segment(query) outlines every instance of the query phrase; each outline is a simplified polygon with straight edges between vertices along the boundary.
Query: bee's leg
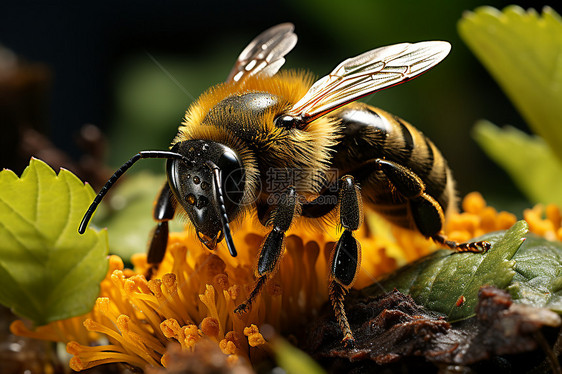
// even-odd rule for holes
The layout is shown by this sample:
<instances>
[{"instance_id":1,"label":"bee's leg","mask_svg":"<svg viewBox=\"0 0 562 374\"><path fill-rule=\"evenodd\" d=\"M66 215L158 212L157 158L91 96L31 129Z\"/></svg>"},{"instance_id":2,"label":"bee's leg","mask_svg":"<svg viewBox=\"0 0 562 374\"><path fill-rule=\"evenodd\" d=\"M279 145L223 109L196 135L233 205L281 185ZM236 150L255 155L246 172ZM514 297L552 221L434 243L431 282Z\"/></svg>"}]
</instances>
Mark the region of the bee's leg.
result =
<instances>
[{"instance_id":1,"label":"bee's leg","mask_svg":"<svg viewBox=\"0 0 562 374\"><path fill-rule=\"evenodd\" d=\"M449 248L459 252L463 252L484 253L490 249L491 245L488 241L483 241L460 243L456 242L448 239L445 235L438 234L431 237L434 241Z\"/></svg>"},{"instance_id":2,"label":"bee's leg","mask_svg":"<svg viewBox=\"0 0 562 374\"><path fill-rule=\"evenodd\" d=\"M330 299L338 322L344 335L343 342L347 345L353 345L354 339L345 311L344 304L344 298L355 281L360 265L360 244L353 236L353 231L357 230L361 224L362 218L362 205L360 192L352 176L346 175L340 179L340 199L339 203L340 223L344 230L340 238L334 248L331 258L331 272L329 290Z\"/></svg>"},{"instance_id":3,"label":"bee's leg","mask_svg":"<svg viewBox=\"0 0 562 374\"><path fill-rule=\"evenodd\" d=\"M490 243L484 241L463 243L459 243L449 240L441 233L443 228L445 219L443 209L436 200L425 192L425 183L412 170L389 160L376 159L377 166L386 176L399 193L405 198L408 199L411 213L417 228L424 236L431 238L436 242L458 251L481 252L487 251L490 247Z\"/></svg>"},{"instance_id":4,"label":"bee's leg","mask_svg":"<svg viewBox=\"0 0 562 374\"><path fill-rule=\"evenodd\" d=\"M284 248L285 233L289 228L297 212L298 205L296 189L291 186L280 196L280 200L278 205L273 213L272 229L265 239L260 252L256 274L258 278L249 296L246 301L238 306L235 310L236 313L241 313L247 310L261 290L269 278L276 270Z\"/></svg>"},{"instance_id":5,"label":"bee's leg","mask_svg":"<svg viewBox=\"0 0 562 374\"><path fill-rule=\"evenodd\" d=\"M152 238L150 243L147 257L147 261L150 267L146 274L146 278L150 279L157 269L164 257L167 245L169 232L168 223L174 217L175 209L173 201L173 195L167 182L162 189L155 203L155 206L153 212L153 218L158 222L152 234Z\"/></svg>"}]
</instances>

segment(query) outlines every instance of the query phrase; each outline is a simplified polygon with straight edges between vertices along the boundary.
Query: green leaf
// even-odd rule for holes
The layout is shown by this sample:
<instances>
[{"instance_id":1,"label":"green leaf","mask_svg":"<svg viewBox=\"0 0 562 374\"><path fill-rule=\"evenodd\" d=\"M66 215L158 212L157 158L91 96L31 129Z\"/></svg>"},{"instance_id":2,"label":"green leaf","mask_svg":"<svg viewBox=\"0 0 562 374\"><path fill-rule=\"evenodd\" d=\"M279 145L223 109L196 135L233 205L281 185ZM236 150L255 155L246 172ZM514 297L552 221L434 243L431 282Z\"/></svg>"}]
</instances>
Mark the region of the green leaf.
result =
<instances>
[{"instance_id":1,"label":"green leaf","mask_svg":"<svg viewBox=\"0 0 562 374\"><path fill-rule=\"evenodd\" d=\"M324 374L325 372L322 367L307 354L281 338L277 337L272 341L277 363L287 374L298 374L302 373L313 374Z\"/></svg>"},{"instance_id":2,"label":"green leaf","mask_svg":"<svg viewBox=\"0 0 562 374\"><path fill-rule=\"evenodd\" d=\"M489 285L504 289L510 284L516 273L513 257L522 243L528 228L526 221L519 221L508 231L489 234L476 240L487 240L493 245L486 254L453 252L448 250L441 250L401 269L394 273L388 278L364 290L368 294L377 294L381 288L388 290L395 288L404 293L410 294L416 302L434 311L447 315L449 319L453 321L467 318L473 315L479 288L483 285ZM457 301L464 296L464 301L461 305L457 305Z\"/></svg>"},{"instance_id":3,"label":"green leaf","mask_svg":"<svg viewBox=\"0 0 562 374\"><path fill-rule=\"evenodd\" d=\"M499 128L487 121L479 121L474 128L474 137L490 158L503 167L526 196L534 202L546 204L554 203L562 207L562 168L562 164L543 140L536 136L530 136L512 127Z\"/></svg>"},{"instance_id":4,"label":"green leaf","mask_svg":"<svg viewBox=\"0 0 562 374\"><path fill-rule=\"evenodd\" d=\"M0 303L12 308L16 314L31 319L35 324L40 325L86 313L91 310L99 291L99 284L106 274L108 266L107 256L108 248L106 231L96 232L90 229L82 236L76 232L81 218L95 195L91 187L83 183L69 171L62 169L58 175L45 163L36 159L31 159L30 164L19 179L11 170L0 171L0 284Z\"/></svg>"},{"instance_id":5,"label":"green leaf","mask_svg":"<svg viewBox=\"0 0 562 374\"><path fill-rule=\"evenodd\" d=\"M562 115L562 58L562 20L556 12L548 7L544 8L542 16L532 9L527 12L516 6L509 6L502 11L489 7L481 7L472 12L467 12L459 22L458 26L461 37L491 74L520 112L534 132L543 138L560 160L562 160Z\"/></svg>"},{"instance_id":6,"label":"green leaf","mask_svg":"<svg viewBox=\"0 0 562 374\"><path fill-rule=\"evenodd\" d=\"M550 241L530 233L526 240L514 256L516 273L511 283L507 289L515 300L519 302L535 306L548 308L562 315L562 243Z\"/></svg>"}]
</instances>

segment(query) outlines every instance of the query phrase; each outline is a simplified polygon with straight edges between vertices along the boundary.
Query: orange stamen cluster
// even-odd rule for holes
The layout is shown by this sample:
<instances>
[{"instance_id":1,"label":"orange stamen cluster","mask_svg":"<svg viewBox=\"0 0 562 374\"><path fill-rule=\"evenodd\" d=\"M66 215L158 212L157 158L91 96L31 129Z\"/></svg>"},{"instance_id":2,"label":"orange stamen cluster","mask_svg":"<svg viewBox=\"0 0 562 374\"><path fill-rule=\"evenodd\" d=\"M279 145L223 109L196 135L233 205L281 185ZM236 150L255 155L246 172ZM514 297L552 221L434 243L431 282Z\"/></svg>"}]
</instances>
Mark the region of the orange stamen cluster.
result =
<instances>
[{"instance_id":1,"label":"orange stamen cluster","mask_svg":"<svg viewBox=\"0 0 562 374\"><path fill-rule=\"evenodd\" d=\"M517 220L516 216L511 213L503 211L498 212L495 208L487 205L481 194L477 192L467 194L462 203L463 213L453 215L448 219L445 230L449 239L462 243L467 242L474 238L478 237L490 232L509 229Z\"/></svg>"},{"instance_id":2,"label":"orange stamen cluster","mask_svg":"<svg viewBox=\"0 0 562 374\"><path fill-rule=\"evenodd\" d=\"M166 350L169 343L177 342L183 350L192 351L203 342L215 342L231 364L255 360L264 355L260 347L267 342L257 327L267 323L280 333L298 333L318 312L320 308L328 299L329 258L333 246L340 234L335 230L312 234L309 230L294 229L300 236L289 233L286 239L286 250L280 262L280 267L256 299L248 313L240 315L234 313L235 307L247 298L255 282L254 270L264 233L248 225L240 228L235 235L235 242L240 254L237 258L231 258L225 248L219 247L214 253L204 248L194 235L186 232L171 234L166 255L153 279L147 281L144 275L147 271L146 255L133 256L134 270L124 269L123 262L116 256L110 256L110 270L101 285L101 291L94 308L89 314L31 330L18 321L11 328L18 334L67 343L67 349L73 356L69 365L76 371L106 363L123 362L140 368L166 366L168 359ZM396 244L389 240L378 239L368 234L369 230L364 229L357 231L357 237L368 250L364 252L361 271L356 284L360 286L370 284L379 276L392 270L406 258ZM104 336L109 344L90 346Z\"/></svg>"},{"instance_id":3,"label":"orange stamen cluster","mask_svg":"<svg viewBox=\"0 0 562 374\"><path fill-rule=\"evenodd\" d=\"M550 204L546 206L539 204L530 209L526 209L524 212L524 219L528 222L530 231L536 234L544 237L549 240L558 240L562 241L562 215L559 208L556 205Z\"/></svg>"}]
</instances>

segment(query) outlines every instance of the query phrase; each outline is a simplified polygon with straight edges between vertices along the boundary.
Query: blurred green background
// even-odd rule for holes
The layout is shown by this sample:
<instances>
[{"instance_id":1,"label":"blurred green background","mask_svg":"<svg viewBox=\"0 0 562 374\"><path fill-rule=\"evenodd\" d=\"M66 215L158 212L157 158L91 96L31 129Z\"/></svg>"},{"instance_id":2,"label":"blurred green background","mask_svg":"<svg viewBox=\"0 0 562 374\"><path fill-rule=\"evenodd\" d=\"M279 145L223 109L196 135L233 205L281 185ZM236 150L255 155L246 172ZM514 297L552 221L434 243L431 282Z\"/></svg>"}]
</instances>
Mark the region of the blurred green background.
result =
<instances>
[{"instance_id":1,"label":"blurred green background","mask_svg":"<svg viewBox=\"0 0 562 374\"><path fill-rule=\"evenodd\" d=\"M231 1L193 2L172 0L164 2L146 1L130 1L83 3L63 1L49 3L25 1L0 6L0 43L27 61L42 63L52 72L49 85L46 113L37 126L58 148L77 161L82 153L73 138L84 123L92 123L100 127L108 138L107 163L114 169L139 150L166 149L174 136L187 106L208 87L224 80L240 52L253 37L270 26L287 21L295 23L300 42L287 57L286 68L309 69L320 78L344 59L382 45L425 40L447 40L453 44L452 52L447 59L423 77L368 97L364 101L394 113L415 125L435 142L447 158L457 180L460 196L477 189L496 207L518 211L513 206L526 205L525 200L504 172L485 156L469 134L476 120L485 118L498 125L509 124L528 131L524 122L496 84L459 38L456 24L464 12L486 4L502 9L512 2L463 0L447 1L375 1L371 0L341 1ZM6 141L0 166L11 168L20 173L29 156L15 147L22 140L15 134L15 139ZM140 163L131 171L146 169L163 172L163 161L153 160ZM516 2L524 8L533 7L540 11L547 2ZM154 196L161 186L154 184ZM5 132L7 124L0 123ZM549 4L559 12L556 4Z\"/></svg>"}]
</instances>

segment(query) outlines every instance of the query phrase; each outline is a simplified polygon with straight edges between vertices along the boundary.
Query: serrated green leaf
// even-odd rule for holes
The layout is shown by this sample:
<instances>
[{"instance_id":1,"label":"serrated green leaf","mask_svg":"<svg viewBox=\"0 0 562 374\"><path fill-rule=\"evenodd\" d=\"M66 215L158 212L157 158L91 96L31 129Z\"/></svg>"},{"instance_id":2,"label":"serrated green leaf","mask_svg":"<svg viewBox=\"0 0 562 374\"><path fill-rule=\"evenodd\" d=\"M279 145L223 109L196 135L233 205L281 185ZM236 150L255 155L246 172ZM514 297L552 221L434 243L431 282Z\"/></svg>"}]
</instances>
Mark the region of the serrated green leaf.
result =
<instances>
[{"instance_id":1,"label":"serrated green leaf","mask_svg":"<svg viewBox=\"0 0 562 374\"><path fill-rule=\"evenodd\" d=\"M479 121L474 128L474 137L479 144L483 148L487 155L506 170L517 185L533 202L546 204L554 203L562 207L562 164L543 140L536 136L530 136L512 127L499 128L487 121Z\"/></svg>"},{"instance_id":2,"label":"serrated green leaf","mask_svg":"<svg viewBox=\"0 0 562 374\"><path fill-rule=\"evenodd\" d=\"M542 16L532 9L526 12L518 6L509 6L502 11L489 7L481 7L472 12L467 12L459 22L458 26L461 37L491 74L520 112L534 132L543 138L561 161L562 159L562 114L562 62L562 21L559 15L549 7L544 8Z\"/></svg>"},{"instance_id":3,"label":"serrated green leaf","mask_svg":"<svg viewBox=\"0 0 562 374\"><path fill-rule=\"evenodd\" d=\"M514 269L516 273L510 285L507 289L515 300L519 302L535 306L548 308L558 313L562 314L562 243L550 241L530 233L526 240L517 252L514 258L516 262Z\"/></svg>"},{"instance_id":4,"label":"serrated green leaf","mask_svg":"<svg viewBox=\"0 0 562 374\"><path fill-rule=\"evenodd\" d=\"M364 290L364 294L377 294L381 288L388 290L395 288L404 293L411 295L416 302L434 311L447 315L449 319L453 321L467 318L473 315L478 296L478 291L482 285L489 285L504 289L510 284L516 273L513 257L522 243L528 228L526 221L519 221L512 228L505 232L491 233L476 240L487 240L493 245L486 254L453 252L446 250L439 251L399 270L381 282ZM457 301L464 296L464 301L461 305L457 305Z\"/></svg>"},{"instance_id":5,"label":"serrated green leaf","mask_svg":"<svg viewBox=\"0 0 562 374\"><path fill-rule=\"evenodd\" d=\"M86 313L91 310L99 291L99 285L106 273L108 265L107 256L108 248L106 231L96 232L90 229L82 236L78 234L77 228L84 213L95 195L91 187L83 183L69 171L62 169L58 175L46 163L33 158L19 179L11 170L0 171L0 284L0 303L13 309L16 314L30 319L38 325Z\"/></svg>"}]
</instances>

